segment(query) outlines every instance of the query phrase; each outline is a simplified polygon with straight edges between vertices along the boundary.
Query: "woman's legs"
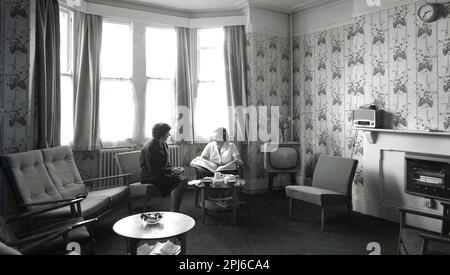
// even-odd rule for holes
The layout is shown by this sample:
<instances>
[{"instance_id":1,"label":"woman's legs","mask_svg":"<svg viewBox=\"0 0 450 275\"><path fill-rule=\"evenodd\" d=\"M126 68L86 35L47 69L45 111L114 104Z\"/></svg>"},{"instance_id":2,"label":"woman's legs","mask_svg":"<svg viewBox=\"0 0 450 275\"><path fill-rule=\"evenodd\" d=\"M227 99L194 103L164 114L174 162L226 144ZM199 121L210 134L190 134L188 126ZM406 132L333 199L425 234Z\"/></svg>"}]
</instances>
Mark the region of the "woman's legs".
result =
<instances>
[{"instance_id":1,"label":"woman's legs","mask_svg":"<svg viewBox=\"0 0 450 275\"><path fill-rule=\"evenodd\" d=\"M189 180L183 177L180 177L180 181L175 189L172 190L171 195L171 212L179 212L184 193L188 181Z\"/></svg>"}]
</instances>

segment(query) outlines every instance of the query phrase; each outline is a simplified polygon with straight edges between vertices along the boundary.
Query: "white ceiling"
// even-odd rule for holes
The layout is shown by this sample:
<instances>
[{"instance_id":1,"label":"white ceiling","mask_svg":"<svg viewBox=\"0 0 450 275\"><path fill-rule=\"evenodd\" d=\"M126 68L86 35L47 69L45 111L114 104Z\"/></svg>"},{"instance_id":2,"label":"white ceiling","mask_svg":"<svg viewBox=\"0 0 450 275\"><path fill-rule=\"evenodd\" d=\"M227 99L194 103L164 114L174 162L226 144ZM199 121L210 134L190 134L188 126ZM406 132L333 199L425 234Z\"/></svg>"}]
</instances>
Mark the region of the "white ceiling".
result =
<instances>
[{"instance_id":1,"label":"white ceiling","mask_svg":"<svg viewBox=\"0 0 450 275\"><path fill-rule=\"evenodd\" d=\"M151 7L164 8L185 12L191 12L237 10L247 3L257 6L282 11L289 11L336 1L337 0L110 0L107 2L114 2L124 4L137 4ZM87 0L91 2L101 2L98 0Z\"/></svg>"}]
</instances>

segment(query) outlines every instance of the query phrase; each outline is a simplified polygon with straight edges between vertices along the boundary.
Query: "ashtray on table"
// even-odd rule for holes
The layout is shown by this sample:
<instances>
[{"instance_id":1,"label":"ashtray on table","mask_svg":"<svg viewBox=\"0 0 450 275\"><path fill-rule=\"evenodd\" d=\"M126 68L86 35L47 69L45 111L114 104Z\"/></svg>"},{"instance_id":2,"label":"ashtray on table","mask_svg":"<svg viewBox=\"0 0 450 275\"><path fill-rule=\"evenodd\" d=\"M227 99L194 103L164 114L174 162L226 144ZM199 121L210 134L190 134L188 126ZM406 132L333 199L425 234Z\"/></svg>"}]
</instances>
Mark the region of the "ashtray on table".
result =
<instances>
[{"instance_id":1,"label":"ashtray on table","mask_svg":"<svg viewBox=\"0 0 450 275\"><path fill-rule=\"evenodd\" d=\"M141 220L145 222L145 223L150 225L157 224L163 217L163 213L156 212L152 212L150 213L145 213L140 215Z\"/></svg>"}]
</instances>

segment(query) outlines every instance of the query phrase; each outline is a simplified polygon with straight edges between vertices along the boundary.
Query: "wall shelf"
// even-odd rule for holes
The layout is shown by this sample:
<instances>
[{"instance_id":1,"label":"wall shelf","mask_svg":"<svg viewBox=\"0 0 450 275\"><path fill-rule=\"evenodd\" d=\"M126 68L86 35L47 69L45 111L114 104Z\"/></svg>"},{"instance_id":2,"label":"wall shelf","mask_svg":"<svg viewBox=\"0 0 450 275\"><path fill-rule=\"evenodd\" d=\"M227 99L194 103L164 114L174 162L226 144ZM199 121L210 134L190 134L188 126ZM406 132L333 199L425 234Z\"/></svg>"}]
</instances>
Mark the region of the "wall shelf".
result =
<instances>
[{"instance_id":1,"label":"wall shelf","mask_svg":"<svg viewBox=\"0 0 450 275\"><path fill-rule=\"evenodd\" d=\"M450 132L442 131L426 131L412 130L408 130L382 129L378 129L364 128L356 127L352 129L355 130L363 131L367 139L368 143L373 144L375 144L377 140L379 132L380 133L405 134L406 135L418 135L439 136L450 137Z\"/></svg>"}]
</instances>

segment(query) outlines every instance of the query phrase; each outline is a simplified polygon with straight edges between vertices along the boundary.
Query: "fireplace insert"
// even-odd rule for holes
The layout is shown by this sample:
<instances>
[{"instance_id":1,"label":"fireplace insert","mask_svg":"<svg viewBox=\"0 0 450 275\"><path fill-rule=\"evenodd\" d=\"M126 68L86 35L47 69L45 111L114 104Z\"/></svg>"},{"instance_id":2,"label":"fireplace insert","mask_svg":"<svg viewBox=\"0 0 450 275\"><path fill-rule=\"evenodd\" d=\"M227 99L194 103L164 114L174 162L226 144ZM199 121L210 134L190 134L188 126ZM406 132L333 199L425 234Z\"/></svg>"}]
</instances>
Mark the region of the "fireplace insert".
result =
<instances>
[{"instance_id":1,"label":"fireplace insert","mask_svg":"<svg viewBox=\"0 0 450 275\"><path fill-rule=\"evenodd\" d=\"M419 196L449 201L450 199L450 156L431 155L425 154L408 153L405 155L406 163L406 175L407 180L405 188L406 193Z\"/></svg>"}]
</instances>

